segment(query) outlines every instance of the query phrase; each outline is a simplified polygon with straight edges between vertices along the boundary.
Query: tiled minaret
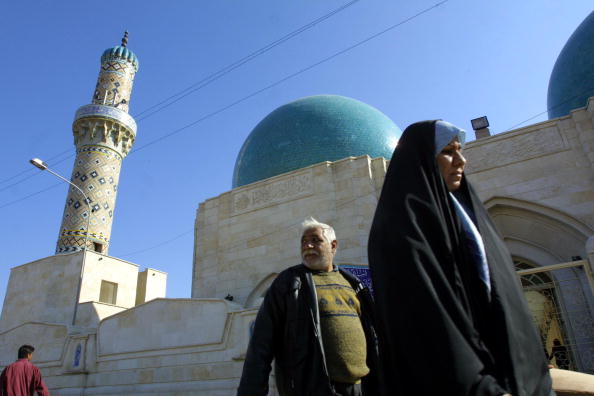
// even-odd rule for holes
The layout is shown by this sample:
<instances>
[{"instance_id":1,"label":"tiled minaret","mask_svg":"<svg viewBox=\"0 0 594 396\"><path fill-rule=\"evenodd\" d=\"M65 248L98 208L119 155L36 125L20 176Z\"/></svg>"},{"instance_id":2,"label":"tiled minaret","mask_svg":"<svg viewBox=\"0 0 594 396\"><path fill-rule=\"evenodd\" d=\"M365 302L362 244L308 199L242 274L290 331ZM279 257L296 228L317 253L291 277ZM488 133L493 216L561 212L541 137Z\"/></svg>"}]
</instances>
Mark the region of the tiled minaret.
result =
<instances>
[{"instance_id":1,"label":"tiled minaret","mask_svg":"<svg viewBox=\"0 0 594 396\"><path fill-rule=\"evenodd\" d=\"M91 104L83 106L77 110L73 124L74 143L76 147L76 157L71 181L82 189L88 197L88 206L84 197L77 189L71 187L68 194L56 249L56 255L82 250L87 237L87 248L104 254L108 253L110 237L122 161L130 151L135 140L136 130L136 121L127 113L134 79L139 64L136 55L127 48L128 35L126 31L121 45L105 50L101 58L101 67Z\"/></svg>"}]
</instances>

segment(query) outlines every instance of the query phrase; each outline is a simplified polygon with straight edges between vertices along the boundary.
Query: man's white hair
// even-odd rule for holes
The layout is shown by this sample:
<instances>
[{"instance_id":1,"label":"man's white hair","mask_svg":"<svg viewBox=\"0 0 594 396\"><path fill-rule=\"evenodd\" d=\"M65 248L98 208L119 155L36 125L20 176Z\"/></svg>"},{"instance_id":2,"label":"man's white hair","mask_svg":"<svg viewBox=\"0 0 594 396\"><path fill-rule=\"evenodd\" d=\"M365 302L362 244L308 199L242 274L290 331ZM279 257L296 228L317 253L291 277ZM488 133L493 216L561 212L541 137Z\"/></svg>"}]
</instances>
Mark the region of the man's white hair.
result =
<instances>
[{"instance_id":1,"label":"man's white hair","mask_svg":"<svg viewBox=\"0 0 594 396\"><path fill-rule=\"evenodd\" d=\"M308 230L315 228L322 228L322 234L326 240L326 241L330 243L336 239L336 235L334 229L330 225L322 223L318 221L312 217L307 217L301 224L301 236Z\"/></svg>"}]
</instances>

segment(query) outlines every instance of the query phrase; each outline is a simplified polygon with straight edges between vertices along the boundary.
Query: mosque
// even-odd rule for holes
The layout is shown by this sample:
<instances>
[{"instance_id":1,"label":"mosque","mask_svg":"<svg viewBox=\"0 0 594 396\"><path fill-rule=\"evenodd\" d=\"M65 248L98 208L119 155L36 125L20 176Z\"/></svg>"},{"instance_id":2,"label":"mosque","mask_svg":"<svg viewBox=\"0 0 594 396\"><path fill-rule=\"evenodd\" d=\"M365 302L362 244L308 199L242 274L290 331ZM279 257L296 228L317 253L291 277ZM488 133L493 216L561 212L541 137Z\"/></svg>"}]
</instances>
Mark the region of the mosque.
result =
<instances>
[{"instance_id":1,"label":"mosque","mask_svg":"<svg viewBox=\"0 0 594 396\"><path fill-rule=\"evenodd\" d=\"M36 347L35 359L53 395L107 395L140 394L228 396L234 394L240 376L252 324L264 294L276 275L294 261L300 221L310 215L335 227L340 244L336 262L369 282L367 263L367 237L388 164L401 131L389 118L368 104L349 98L332 95L311 96L293 101L274 110L253 129L237 156L231 190L199 204L196 216L191 298L165 299L166 273L150 268L140 272L139 265L107 255L121 167L136 138L136 122L127 112L139 60L127 46L126 35L121 45L105 50L92 103L77 110L73 124L76 156L55 255L12 267L0 321L0 367L12 363L17 347L28 342ZM494 220L512 254L545 349L550 352L556 339L569 349L568 369L594 374L594 85L594 11L583 21L566 43L552 71L548 94L549 120L492 136L485 124L476 126L477 140L466 144L467 173Z\"/></svg>"}]
</instances>

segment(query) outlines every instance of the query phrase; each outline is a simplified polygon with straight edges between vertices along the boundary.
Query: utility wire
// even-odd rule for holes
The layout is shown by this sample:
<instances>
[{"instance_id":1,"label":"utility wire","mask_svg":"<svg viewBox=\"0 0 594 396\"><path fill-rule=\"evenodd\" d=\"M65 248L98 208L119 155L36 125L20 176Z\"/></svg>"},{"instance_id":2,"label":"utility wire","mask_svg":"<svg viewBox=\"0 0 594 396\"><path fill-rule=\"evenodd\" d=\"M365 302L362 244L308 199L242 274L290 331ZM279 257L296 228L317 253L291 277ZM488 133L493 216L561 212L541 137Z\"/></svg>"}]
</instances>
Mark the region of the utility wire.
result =
<instances>
[{"instance_id":1,"label":"utility wire","mask_svg":"<svg viewBox=\"0 0 594 396\"><path fill-rule=\"evenodd\" d=\"M192 229L184 232L170 239L169 239L147 248L145 248L121 255L120 257L124 258L146 252L160 247L168 244L194 231L194 229Z\"/></svg>"},{"instance_id":2,"label":"utility wire","mask_svg":"<svg viewBox=\"0 0 594 396\"><path fill-rule=\"evenodd\" d=\"M279 85L314 68L323 64L360 46L398 27L403 25L448 2L450 0L443 0L391 26L333 54L325 58L285 77L269 85L239 99L192 122L186 125L174 130L132 150L130 154L135 153L167 138L177 134L193 126L233 107L261 93Z\"/></svg>"},{"instance_id":3,"label":"utility wire","mask_svg":"<svg viewBox=\"0 0 594 396\"><path fill-rule=\"evenodd\" d=\"M562 105L577 97L581 96L585 93L590 92L590 90L594 89L594 85L588 89L563 101L556 105L546 109L546 110L535 115L523 121L512 126L504 131L502 132L507 132L523 124L544 114L545 114L549 111ZM44 192L59 185L59 184L51 186L50 187L37 192L31 194L21 198L7 203L2 205L0 205L0 209L12 205L36 195L42 192ZM155 143L154 141L149 144ZM67 156L64 160L68 158ZM187 233L191 231L187 231ZM172 132L175 133L176 131Z\"/></svg>"},{"instance_id":4,"label":"utility wire","mask_svg":"<svg viewBox=\"0 0 594 396\"><path fill-rule=\"evenodd\" d=\"M139 117L148 112L150 113L138 119L139 122L168 107L189 95L201 89L227 74L261 55L262 55L281 44L302 33L358 2L359 0L353 0L323 16L274 41L244 57L230 64L175 94L135 115ZM158 107L158 109L151 112L151 110ZM176 99L168 103L171 99Z\"/></svg>"},{"instance_id":5,"label":"utility wire","mask_svg":"<svg viewBox=\"0 0 594 396\"><path fill-rule=\"evenodd\" d=\"M250 237L244 238L227 245L228 251L231 252L237 248L243 248L244 243L256 238L260 238L273 235L285 230L298 226L304 220L302 219L296 221L292 221L288 224L276 226L274 230L255 236L250 234ZM120 255L120 257L129 257L138 254L143 253L168 244L194 231L194 229L190 229L172 238L159 243L153 246L128 253L124 255ZM337 203L332 210L337 210L360 199L364 199L364 196L359 196Z\"/></svg>"},{"instance_id":6,"label":"utility wire","mask_svg":"<svg viewBox=\"0 0 594 396\"><path fill-rule=\"evenodd\" d=\"M144 120L208 85L259 56L264 54L272 49L321 23L349 7L361 0L352 0L318 18L257 50L246 56L230 64L210 75L152 106L134 115L136 117L141 117L136 121L139 123ZM0 184L14 179L24 174L31 174L34 170L30 168L4 180L0 181ZM25 178L18 182L7 187L8 188L27 180L32 176ZM65 153L63 152L47 160L48 161ZM145 112L149 114L142 116ZM156 108L156 110L150 111Z\"/></svg>"},{"instance_id":7,"label":"utility wire","mask_svg":"<svg viewBox=\"0 0 594 396\"><path fill-rule=\"evenodd\" d=\"M509 128L504 132L506 132L515 128L533 119L546 113L551 110L556 108L594 89L594 86L588 89L561 102L554 106L552 106L546 110L527 119ZM161 246L168 244L195 230L191 229L173 238L157 244L157 245L144 249L138 250L134 252L128 253L122 257L130 256L142 253L146 251L152 250ZM340 204L336 205L335 209L337 209L348 204L361 197L358 197L344 202ZM247 238L238 242L230 246L230 248L238 247L252 238ZM258 235L258 238L265 236L272 235L279 232L281 230L277 229L276 230L266 234ZM300 223L297 222L281 228L282 231L287 228L294 227Z\"/></svg>"},{"instance_id":8,"label":"utility wire","mask_svg":"<svg viewBox=\"0 0 594 396\"><path fill-rule=\"evenodd\" d=\"M59 186L64 185L63 181L58 183L50 186L46 188L33 193L19 199L0 205L0 209L4 208L11 205L15 204L19 202L37 195Z\"/></svg>"},{"instance_id":9,"label":"utility wire","mask_svg":"<svg viewBox=\"0 0 594 396\"><path fill-rule=\"evenodd\" d=\"M234 102L206 115L199 119L149 142L131 151L128 156L183 131L201 122L241 103L263 92L281 84L286 81L306 72L339 56L352 50L388 32L413 20L434 9L448 2L450 0L443 0L425 9L364 39L317 62L285 77ZM0 209L4 207L18 202L18 200L9 203L0 207ZM25 199L37 193L35 193L21 199Z\"/></svg>"},{"instance_id":10,"label":"utility wire","mask_svg":"<svg viewBox=\"0 0 594 396\"><path fill-rule=\"evenodd\" d=\"M24 174L30 174L34 172L34 168L30 167L12 176L7 178L0 181L0 184L2 184L12 180ZM54 156L47 159L47 161L50 161L63 155L67 153L71 153L71 149L64 151L55 155ZM74 155L70 155L68 158L72 157ZM63 160L58 161L62 163Z\"/></svg>"},{"instance_id":11,"label":"utility wire","mask_svg":"<svg viewBox=\"0 0 594 396\"><path fill-rule=\"evenodd\" d=\"M552 106L544 111L533 116L521 122L510 127L503 132L506 132L516 128L521 125L536 118L549 112L549 111L561 106L562 105L568 102L589 92L590 92L594 91L594 86L592 86L587 89L575 95L570 97L554 106Z\"/></svg>"},{"instance_id":12,"label":"utility wire","mask_svg":"<svg viewBox=\"0 0 594 396\"><path fill-rule=\"evenodd\" d=\"M0 188L0 192L4 191L15 186L24 182L36 176L42 172L36 172L24 178L6 186L2 188ZM52 162L52 167L67 160L74 156L74 154L72 154L58 161ZM30 172L35 172L35 169L31 168ZM22 174L25 172L31 173L27 170L23 172L20 173ZM14 176L13 178L10 179L14 179Z\"/></svg>"}]
</instances>

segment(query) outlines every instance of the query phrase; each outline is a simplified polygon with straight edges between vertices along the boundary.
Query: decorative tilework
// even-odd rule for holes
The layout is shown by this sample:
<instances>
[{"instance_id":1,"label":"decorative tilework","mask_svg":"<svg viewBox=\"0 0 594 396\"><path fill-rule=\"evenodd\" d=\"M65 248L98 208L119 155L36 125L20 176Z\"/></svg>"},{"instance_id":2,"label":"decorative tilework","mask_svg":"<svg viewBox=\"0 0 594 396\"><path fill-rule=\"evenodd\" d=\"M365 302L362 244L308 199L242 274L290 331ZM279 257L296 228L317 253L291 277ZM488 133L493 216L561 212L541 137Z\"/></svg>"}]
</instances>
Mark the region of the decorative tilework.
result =
<instances>
[{"instance_id":1,"label":"decorative tilework","mask_svg":"<svg viewBox=\"0 0 594 396\"><path fill-rule=\"evenodd\" d=\"M77 147L77 154L71 180L81 191L85 191L87 200L78 189L70 187L66 202L56 252L65 253L82 250L87 239L89 248L94 249L93 243L103 243L102 253L107 254L108 250L122 159L128 154L134 142L137 128L136 121L127 113L135 74L138 69L138 61L135 55L125 47L116 46L104 52L92 104L80 107L75 114L73 129L74 140Z\"/></svg>"},{"instance_id":2,"label":"decorative tilework","mask_svg":"<svg viewBox=\"0 0 594 396\"><path fill-rule=\"evenodd\" d=\"M348 271L360 279L362 283L372 291L373 291L370 271L368 267L364 266L342 265L340 267Z\"/></svg>"},{"instance_id":3,"label":"decorative tilework","mask_svg":"<svg viewBox=\"0 0 594 396\"><path fill-rule=\"evenodd\" d=\"M87 218L91 226L89 237L89 249L93 248L92 242L98 242L104 244L103 253L107 253L113 218L113 211L117 194L114 189L119 179L122 157L112 150L101 146L86 145L78 149L72 176L72 181L88 195L86 200L76 188L70 188L66 202L60 235L56 251L58 253L65 253L79 250L83 248L87 224ZM90 205L90 212L87 201Z\"/></svg>"},{"instance_id":4,"label":"decorative tilework","mask_svg":"<svg viewBox=\"0 0 594 396\"><path fill-rule=\"evenodd\" d=\"M121 162L123 158L119 154L112 150L101 146L85 145L81 149L77 150L77 153L90 153L92 152L101 153L109 157L114 156L117 160ZM111 170L115 170L120 165L113 165L110 167L109 165L105 165L101 168L107 171ZM81 160L80 163L81 164L85 161Z\"/></svg>"},{"instance_id":5,"label":"decorative tilework","mask_svg":"<svg viewBox=\"0 0 594 396\"><path fill-rule=\"evenodd\" d=\"M121 123L130 129L135 135L137 128L135 120L125 111L110 106L93 104L80 107L75 114L75 121L86 117L97 116L110 118Z\"/></svg>"},{"instance_id":6,"label":"decorative tilework","mask_svg":"<svg viewBox=\"0 0 594 396\"><path fill-rule=\"evenodd\" d=\"M233 215L241 214L253 210L281 203L311 195L313 192L313 172L309 169L284 178L264 186L251 187L235 190L232 194L232 211Z\"/></svg>"},{"instance_id":7,"label":"decorative tilework","mask_svg":"<svg viewBox=\"0 0 594 396\"><path fill-rule=\"evenodd\" d=\"M233 177L233 188L248 184L325 161L334 161L353 156L366 155L390 159L401 132L399 128L384 114L371 106L351 98L335 95L318 95L300 99L277 108L262 120L252 131L245 141L236 160Z\"/></svg>"},{"instance_id":8,"label":"decorative tilework","mask_svg":"<svg viewBox=\"0 0 594 396\"><path fill-rule=\"evenodd\" d=\"M548 115L550 119L568 115L574 109L586 106L588 99L594 95L594 88L591 84L594 78L594 69L591 64L594 57L594 12L591 12L587 18L577 27L564 46L556 61L550 77L548 89ZM590 83L585 86L584 82Z\"/></svg>"}]
</instances>

